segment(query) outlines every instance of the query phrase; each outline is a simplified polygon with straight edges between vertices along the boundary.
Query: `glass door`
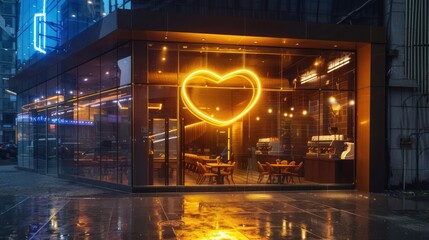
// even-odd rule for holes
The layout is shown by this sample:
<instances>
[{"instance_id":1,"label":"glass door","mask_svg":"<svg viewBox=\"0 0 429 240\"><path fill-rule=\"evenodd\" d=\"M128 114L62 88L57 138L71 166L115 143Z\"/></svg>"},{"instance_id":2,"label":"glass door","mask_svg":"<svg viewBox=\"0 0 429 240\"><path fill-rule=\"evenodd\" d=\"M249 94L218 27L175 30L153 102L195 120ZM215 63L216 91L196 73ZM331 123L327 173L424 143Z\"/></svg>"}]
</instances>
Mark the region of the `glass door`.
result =
<instances>
[{"instance_id":1,"label":"glass door","mask_svg":"<svg viewBox=\"0 0 429 240\"><path fill-rule=\"evenodd\" d=\"M151 142L151 153L153 153L153 172L153 185L176 185L177 180L178 166L177 141L177 119L161 118L152 118L150 121L152 130L152 134L150 138Z\"/></svg>"},{"instance_id":2,"label":"glass door","mask_svg":"<svg viewBox=\"0 0 429 240\"><path fill-rule=\"evenodd\" d=\"M150 87L148 107L149 132L148 137L150 146L149 157L149 176L153 185L177 185L179 169L178 144L178 125L176 109L177 100L175 96L177 95L176 90L178 88L166 87Z\"/></svg>"}]
</instances>

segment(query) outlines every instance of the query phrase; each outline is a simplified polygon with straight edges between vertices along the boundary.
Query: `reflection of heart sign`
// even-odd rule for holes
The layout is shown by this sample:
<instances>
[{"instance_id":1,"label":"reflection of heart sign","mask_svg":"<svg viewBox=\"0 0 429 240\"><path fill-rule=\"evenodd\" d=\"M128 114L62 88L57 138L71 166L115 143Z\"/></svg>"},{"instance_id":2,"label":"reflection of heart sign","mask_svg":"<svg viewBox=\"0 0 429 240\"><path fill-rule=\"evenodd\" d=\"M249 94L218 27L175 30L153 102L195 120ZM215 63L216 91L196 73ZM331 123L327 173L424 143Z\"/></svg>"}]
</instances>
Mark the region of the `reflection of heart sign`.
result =
<instances>
[{"instance_id":1,"label":"reflection of heart sign","mask_svg":"<svg viewBox=\"0 0 429 240\"><path fill-rule=\"evenodd\" d=\"M260 96L261 92L261 85L259 80L257 76L249 70L242 69L230 73L224 76L220 76L210 71L206 70L199 70L192 73L186 77L183 83L181 91L182 101L192 114L204 121L206 121L212 125L223 126L229 125L237 120L242 117L252 109L257 102ZM208 115L200 110L194 104L190 98L187 91L188 86L187 85L191 80L200 79L214 83L220 87L229 80L234 78L241 78L249 82L252 88L252 96L247 105L239 114L228 120L220 120Z\"/></svg>"}]
</instances>

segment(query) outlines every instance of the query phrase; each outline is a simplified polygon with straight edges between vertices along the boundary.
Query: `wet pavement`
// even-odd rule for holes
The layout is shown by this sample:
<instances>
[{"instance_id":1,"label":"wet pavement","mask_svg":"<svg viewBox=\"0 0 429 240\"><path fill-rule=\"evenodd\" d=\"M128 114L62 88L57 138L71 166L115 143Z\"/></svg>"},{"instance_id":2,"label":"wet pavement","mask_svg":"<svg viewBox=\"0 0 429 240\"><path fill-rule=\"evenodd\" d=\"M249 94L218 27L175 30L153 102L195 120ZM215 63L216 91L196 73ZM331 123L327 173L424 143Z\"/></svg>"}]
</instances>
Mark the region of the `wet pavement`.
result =
<instances>
[{"instance_id":1,"label":"wet pavement","mask_svg":"<svg viewBox=\"0 0 429 240\"><path fill-rule=\"evenodd\" d=\"M0 170L0 239L193 239L421 239L429 239L429 202L427 198L410 198L394 196L390 194L372 194L356 191L298 191L276 192L233 192L211 193L164 193L136 194L116 192L73 183L65 180L19 170L9 165L1 165Z\"/></svg>"}]
</instances>

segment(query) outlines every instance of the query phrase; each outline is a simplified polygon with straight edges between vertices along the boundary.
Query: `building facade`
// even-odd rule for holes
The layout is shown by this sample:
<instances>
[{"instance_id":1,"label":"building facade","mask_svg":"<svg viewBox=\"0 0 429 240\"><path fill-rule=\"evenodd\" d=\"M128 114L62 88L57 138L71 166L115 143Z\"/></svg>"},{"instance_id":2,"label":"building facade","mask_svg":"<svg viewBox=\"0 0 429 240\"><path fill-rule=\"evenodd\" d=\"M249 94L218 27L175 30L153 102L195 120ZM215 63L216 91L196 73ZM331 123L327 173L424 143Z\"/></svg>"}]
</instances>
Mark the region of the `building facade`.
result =
<instances>
[{"instance_id":1,"label":"building facade","mask_svg":"<svg viewBox=\"0 0 429 240\"><path fill-rule=\"evenodd\" d=\"M387 122L388 164L389 188L395 188L406 189L410 188L417 189L428 188L429 182L428 147L429 143L428 124L429 109L428 100L428 85L429 81L428 66L429 58L428 17L428 3L424 1L412 0L414 1L387 1L385 18L387 33L388 46L386 76L388 88L387 97Z\"/></svg>"},{"instance_id":2,"label":"building facade","mask_svg":"<svg viewBox=\"0 0 429 240\"><path fill-rule=\"evenodd\" d=\"M385 35L380 23L382 6L378 1L354 1L352 7L339 1L171 1L127 2L115 4L105 1L59 1L52 3L42 2L23 15L18 36L18 73L14 79L14 89L18 94L18 167L58 176L135 191L183 189L279 189L296 186L307 188L355 187L367 191L382 191L387 183L385 152L374 146L385 148L384 114L385 108ZM292 170L276 163L277 159L295 163ZM258 162L266 166L259 172ZM300 169L294 176L293 169Z\"/></svg>"},{"instance_id":3,"label":"building facade","mask_svg":"<svg viewBox=\"0 0 429 240\"><path fill-rule=\"evenodd\" d=\"M0 33L1 37L0 42L0 106L1 110L0 117L0 143L15 143L15 131L16 103L16 94L9 90L9 79L16 74L15 66L16 64L16 41L17 19L17 2L13 0L14 1L4 1L0 2Z\"/></svg>"}]
</instances>

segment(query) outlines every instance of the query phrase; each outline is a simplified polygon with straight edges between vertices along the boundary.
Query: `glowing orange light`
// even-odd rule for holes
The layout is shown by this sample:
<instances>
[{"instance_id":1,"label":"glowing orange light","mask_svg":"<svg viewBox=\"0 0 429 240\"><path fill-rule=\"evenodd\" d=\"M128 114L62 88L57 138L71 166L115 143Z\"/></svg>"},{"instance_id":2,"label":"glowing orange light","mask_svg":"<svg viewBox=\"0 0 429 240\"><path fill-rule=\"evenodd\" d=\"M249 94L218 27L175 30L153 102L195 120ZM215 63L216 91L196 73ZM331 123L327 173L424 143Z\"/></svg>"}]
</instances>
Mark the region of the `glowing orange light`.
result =
<instances>
[{"instance_id":1,"label":"glowing orange light","mask_svg":"<svg viewBox=\"0 0 429 240\"><path fill-rule=\"evenodd\" d=\"M256 74L248 70L244 69L242 69L235 71L231 72L223 76L220 76L210 71L206 70L198 70L192 73L186 77L183 83L181 91L182 101L192 114L204 121L217 126L224 126L229 125L236 121L242 117L250 111L255 105L259 99L261 92L261 86L260 81ZM220 120L199 110L194 104L188 95L187 90L187 86L188 82L192 80L197 78L202 79L213 82L217 84L220 84L228 80L237 77L242 78L246 80L251 84L253 93L248 105L244 108L242 112L232 118L228 120Z\"/></svg>"}]
</instances>

